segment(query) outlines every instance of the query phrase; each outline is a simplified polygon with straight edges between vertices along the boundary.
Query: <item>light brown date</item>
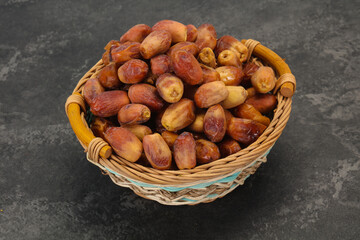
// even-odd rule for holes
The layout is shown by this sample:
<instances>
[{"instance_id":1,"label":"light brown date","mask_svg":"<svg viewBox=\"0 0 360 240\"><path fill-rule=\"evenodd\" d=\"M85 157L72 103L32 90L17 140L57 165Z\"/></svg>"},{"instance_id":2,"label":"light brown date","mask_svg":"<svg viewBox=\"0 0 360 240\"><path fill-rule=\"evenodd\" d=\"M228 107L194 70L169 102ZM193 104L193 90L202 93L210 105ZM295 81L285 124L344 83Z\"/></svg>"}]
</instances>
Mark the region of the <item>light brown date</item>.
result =
<instances>
[{"instance_id":1,"label":"light brown date","mask_svg":"<svg viewBox=\"0 0 360 240\"><path fill-rule=\"evenodd\" d=\"M140 52L144 59L149 59L159 54L165 53L170 47L171 43L171 35L168 31L162 30L157 30L159 31L154 31L149 34L143 41L140 46Z\"/></svg>"},{"instance_id":2,"label":"light brown date","mask_svg":"<svg viewBox=\"0 0 360 240\"><path fill-rule=\"evenodd\" d=\"M196 115L195 119L191 125L189 125L188 129L194 132L202 133L204 130L204 120L205 112L201 112L197 114Z\"/></svg>"},{"instance_id":3,"label":"light brown date","mask_svg":"<svg viewBox=\"0 0 360 240\"><path fill-rule=\"evenodd\" d=\"M97 78L92 78L88 80L84 86L83 90L83 94L86 101L88 105L91 105L95 97L105 91L105 90L98 80Z\"/></svg>"},{"instance_id":4,"label":"light brown date","mask_svg":"<svg viewBox=\"0 0 360 240\"><path fill-rule=\"evenodd\" d=\"M193 55L188 52L184 50L177 50L171 54L171 58L172 66L176 75L182 79L182 80L191 85L196 85L201 83L203 75L202 70L199 64L199 63Z\"/></svg>"},{"instance_id":5,"label":"light brown date","mask_svg":"<svg viewBox=\"0 0 360 240\"><path fill-rule=\"evenodd\" d=\"M174 144L176 139L177 139L178 136L179 135L173 132L167 131L163 131L161 134L161 135L171 150L172 149L173 149Z\"/></svg>"},{"instance_id":6,"label":"light brown date","mask_svg":"<svg viewBox=\"0 0 360 240\"><path fill-rule=\"evenodd\" d=\"M227 90L229 91L229 95L228 96L225 100L221 102L221 104L224 109L228 109L233 108L245 102L245 101L247 97L247 91L241 86L226 86Z\"/></svg>"},{"instance_id":7,"label":"light brown date","mask_svg":"<svg viewBox=\"0 0 360 240\"><path fill-rule=\"evenodd\" d=\"M266 126L253 120L240 118L232 118L230 121L229 126L227 130L227 134L235 140L243 144L248 145L256 141L266 128Z\"/></svg>"},{"instance_id":8,"label":"light brown date","mask_svg":"<svg viewBox=\"0 0 360 240\"><path fill-rule=\"evenodd\" d=\"M266 93L272 90L275 86L275 75L273 69L270 67L261 66L253 75L252 74L251 81L252 85L258 93Z\"/></svg>"},{"instance_id":9,"label":"light brown date","mask_svg":"<svg viewBox=\"0 0 360 240\"><path fill-rule=\"evenodd\" d=\"M150 62L152 74L158 76L162 75L162 74L171 72L172 71L171 64L171 59L168 55L162 54L155 57L151 58Z\"/></svg>"},{"instance_id":10,"label":"light brown date","mask_svg":"<svg viewBox=\"0 0 360 240\"><path fill-rule=\"evenodd\" d=\"M218 56L218 61L219 65L226 66L228 66L241 67L241 63L236 54L231 50L223 50Z\"/></svg>"},{"instance_id":11,"label":"light brown date","mask_svg":"<svg viewBox=\"0 0 360 240\"><path fill-rule=\"evenodd\" d=\"M196 40L197 36L197 29L194 25L190 24L185 26L187 27L187 41L192 42L194 42Z\"/></svg>"},{"instance_id":12,"label":"light brown date","mask_svg":"<svg viewBox=\"0 0 360 240\"><path fill-rule=\"evenodd\" d=\"M107 130L104 134L106 140L111 146L114 151L121 157L122 157L131 162L136 162L140 157L142 153L143 149L142 143L141 142L132 132L125 128L121 127L111 127L107 129Z\"/></svg>"},{"instance_id":13,"label":"light brown date","mask_svg":"<svg viewBox=\"0 0 360 240\"><path fill-rule=\"evenodd\" d=\"M112 62L106 66L99 72L98 79L102 86L108 89L116 89L120 87L121 83L119 80L118 76L117 71L116 63Z\"/></svg>"},{"instance_id":14,"label":"light brown date","mask_svg":"<svg viewBox=\"0 0 360 240\"><path fill-rule=\"evenodd\" d=\"M240 62L245 62L247 59L248 55L248 51L247 47L234 37L227 35L225 35L218 40L217 43L215 51L216 55L219 55L222 51L227 50L232 50L237 56Z\"/></svg>"},{"instance_id":15,"label":"light brown date","mask_svg":"<svg viewBox=\"0 0 360 240\"><path fill-rule=\"evenodd\" d=\"M156 87L159 94L165 101L169 103L173 103L177 102L182 98L184 90L184 86L181 80L181 79L174 75L169 73L165 73L165 74L159 76L159 77L156 82Z\"/></svg>"},{"instance_id":16,"label":"light brown date","mask_svg":"<svg viewBox=\"0 0 360 240\"><path fill-rule=\"evenodd\" d=\"M185 169L191 169L195 167L196 165L196 148L195 141L192 134L188 132L182 132L175 141L173 146L174 150L174 158L177 166L180 170Z\"/></svg>"},{"instance_id":17,"label":"light brown date","mask_svg":"<svg viewBox=\"0 0 360 240\"><path fill-rule=\"evenodd\" d=\"M121 66L118 70L118 76L121 82L122 82L126 84L132 84L141 82L147 75L148 71L148 66L144 61L137 59L131 59Z\"/></svg>"},{"instance_id":18,"label":"light brown date","mask_svg":"<svg viewBox=\"0 0 360 240\"><path fill-rule=\"evenodd\" d=\"M143 146L145 154L152 167L156 169L163 170L169 169L171 167L172 157L171 152L167 144L161 136L160 134L156 133L153 134L144 136L143 141Z\"/></svg>"},{"instance_id":19,"label":"light brown date","mask_svg":"<svg viewBox=\"0 0 360 240\"><path fill-rule=\"evenodd\" d=\"M147 126L143 125L125 125L123 127L129 130L141 141L142 141L144 136L152 134L152 130Z\"/></svg>"},{"instance_id":20,"label":"light brown date","mask_svg":"<svg viewBox=\"0 0 360 240\"><path fill-rule=\"evenodd\" d=\"M267 117L262 115L256 108L249 104L248 104L245 103L240 105L234 109L234 115L237 117L241 118L250 119L258 122L266 126L268 126L270 123L270 119Z\"/></svg>"},{"instance_id":21,"label":"light brown date","mask_svg":"<svg viewBox=\"0 0 360 240\"><path fill-rule=\"evenodd\" d=\"M179 22L171 20L162 20L158 22L152 27L152 31L163 30L164 30L168 31L171 35L172 43L174 43L183 42L187 40L187 27L183 24Z\"/></svg>"},{"instance_id":22,"label":"light brown date","mask_svg":"<svg viewBox=\"0 0 360 240\"><path fill-rule=\"evenodd\" d=\"M118 113L118 122L122 125L131 125L140 124L146 122L150 119L151 115L151 111L150 110L147 106L140 104L128 104L124 106L123 106Z\"/></svg>"},{"instance_id":23,"label":"light brown date","mask_svg":"<svg viewBox=\"0 0 360 240\"><path fill-rule=\"evenodd\" d=\"M196 105L200 108L207 108L211 106L221 102L227 98L229 94L229 92L224 83L225 82L219 81L215 81L213 82L205 83L198 88L195 94L194 98Z\"/></svg>"},{"instance_id":24,"label":"light brown date","mask_svg":"<svg viewBox=\"0 0 360 240\"><path fill-rule=\"evenodd\" d=\"M214 53L211 48L207 47L201 50L198 56L198 61L203 64L213 68L217 67L216 66L216 58Z\"/></svg>"},{"instance_id":25,"label":"light brown date","mask_svg":"<svg viewBox=\"0 0 360 240\"><path fill-rule=\"evenodd\" d=\"M117 90L113 90L111 91L107 91L100 94L96 97L95 97L93 101L90 105L90 109L93 114L99 117L108 117L116 115L123 106L130 103L129 99L126 92L125 91Z\"/></svg>"},{"instance_id":26,"label":"light brown date","mask_svg":"<svg viewBox=\"0 0 360 240\"><path fill-rule=\"evenodd\" d=\"M120 65L131 59L136 59L141 57L140 52L140 43L136 42L127 42L123 43L119 46L111 50L111 60Z\"/></svg>"},{"instance_id":27,"label":"light brown date","mask_svg":"<svg viewBox=\"0 0 360 240\"><path fill-rule=\"evenodd\" d=\"M249 87L251 88L246 89L247 93L247 99L248 99L256 95L256 91L253 87Z\"/></svg>"},{"instance_id":28,"label":"light brown date","mask_svg":"<svg viewBox=\"0 0 360 240\"><path fill-rule=\"evenodd\" d=\"M226 86L236 86L240 84L242 80L243 76L242 69L237 67L231 66L223 66L215 69L219 74L220 76L220 80L224 82Z\"/></svg>"},{"instance_id":29,"label":"light brown date","mask_svg":"<svg viewBox=\"0 0 360 240\"><path fill-rule=\"evenodd\" d=\"M256 95L246 100L245 103L249 104L253 106L260 112L263 114L265 114L269 113L273 110L274 110L277 105L277 100L275 96L269 93L265 94L263 94L257 93Z\"/></svg>"},{"instance_id":30,"label":"light brown date","mask_svg":"<svg viewBox=\"0 0 360 240\"><path fill-rule=\"evenodd\" d=\"M216 46L217 40L217 34L213 25L209 24L203 24L199 26L197 30L197 38L195 42L199 49L200 50L206 47L208 47L212 49L213 51Z\"/></svg>"},{"instance_id":31,"label":"light brown date","mask_svg":"<svg viewBox=\"0 0 360 240\"><path fill-rule=\"evenodd\" d=\"M155 87L151 85L142 83L138 84L136 84L131 86L129 89L128 94L130 99L132 103L136 103L143 104L150 108L151 111L159 111L164 105L164 103L160 96L159 96L157 91Z\"/></svg>"},{"instance_id":32,"label":"light brown date","mask_svg":"<svg viewBox=\"0 0 360 240\"><path fill-rule=\"evenodd\" d=\"M198 139L200 140L196 140L196 155L197 163L200 164L205 164L216 160L220 158L220 153L219 149L215 143L208 141L204 139Z\"/></svg>"},{"instance_id":33,"label":"light brown date","mask_svg":"<svg viewBox=\"0 0 360 240\"><path fill-rule=\"evenodd\" d=\"M204 117L204 132L208 139L213 142L219 142L224 138L226 131L226 119L224 110L220 104L218 104L209 108L206 113Z\"/></svg>"},{"instance_id":34,"label":"light brown date","mask_svg":"<svg viewBox=\"0 0 360 240\"><path fill-rule=\"evenodd\" d=\"M179 101L179 102L171 104L165 111L162 117L161 122L164 127L169 131L176 131L184 128L191 124L195 119L195 107L194 102L188 99L184 98Z\"/></svg>"},{"instance_id":35,"label":"light brown date","mask_svg":"<svg viewBox=\"0 0 360 240\"><path fill-rule=\"evenodd\" d=\"M192 42L180 42L172 46L166 54L169 56L171 56L173 52L176 52L178 50L183 50L187 51L196 57L198 55L199 51L199 50L196 44Z\"/></svg>"},{"instance_id":36,"label":"light brown date","mask_svg":"<svg viewBox=\"0 0 360 240\"><path fill-rule=\"evenodd\" d=\"M124 34L121 36L120 41L121 43L129 41L132 42L137 42L141 43L150 33L152 28L145 24L137 24L131 28Z\"/></svg>"},{"instance_id":37,"label":"light brown date","mask_svg":"<svg viewBox=\"0 0 360 240\"><path fill-rule=\"evenodd\" d=\"M104 118L102 118L96 117L94 121L91 124L91 129L93 133L96 137L100 137L105 140L104 133L109 127L113 127L114 125L112 122Z\"/></svg>"},{"instance_id":38,"label":"light brown date","mask_svg":"<svg viewBox=\"0 0 360 240\"><path fill-rule=\"evenodd\" d=\"M207 66L203 64L200 64L201 67L203 72L203 84L215 81L220 81L220 74L213 68Z\"/></svg>"},{"instance_id":39,"label":"light brown date","mask_svg":"<svg viewBox=\"0 0 360 240\"><path fill-rule=\"evenodd\" d=\"M239 152L241 149L241 148L238 142L234 140L229 138L222 141L219 145L220 152L222 157L224 158L235 153Z\"/></svg>"}]
</instances>

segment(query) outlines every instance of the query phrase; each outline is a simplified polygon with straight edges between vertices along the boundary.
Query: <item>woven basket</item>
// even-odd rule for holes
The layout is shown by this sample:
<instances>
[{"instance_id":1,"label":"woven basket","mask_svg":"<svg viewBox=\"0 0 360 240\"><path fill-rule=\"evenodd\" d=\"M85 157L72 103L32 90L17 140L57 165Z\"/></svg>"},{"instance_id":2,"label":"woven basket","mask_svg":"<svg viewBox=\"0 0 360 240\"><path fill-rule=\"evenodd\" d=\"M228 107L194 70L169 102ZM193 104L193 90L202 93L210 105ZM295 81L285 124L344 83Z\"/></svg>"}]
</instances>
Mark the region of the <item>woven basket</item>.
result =
<instances>
[{"instance_id":1,"label":"woven basket","mask_svg":"<svg viewBox=\"0 0 360 240\"><path fill-rule=\"evenodd\" d=\"M259 138L249 146L234 154L207 164L201 165L189 170L159 170L128 161L112 153L112 149L103 139L95 137L85 121L86 107L82 92L83 87L87 80L97 75L104 66L101 60L86 73L79 82L65 104L65 109L71 125L79 141L87 153L87 159L101 169L104 173L108 175L115 184L132 189L139 196L167 205L191 205L210 202L227 194L244 183L245 179L255 172L258 167L267 160L266 157L274 144L281 134L289 118L291 107L291 97L295 90L296 84L295 79L286 63L276 54L256 41L251 39L242 41L249 49L249 59L251 55L260 59L275 69L278 78L275 89L278 104L271 123Z\"/></svg>"}]
</instances>

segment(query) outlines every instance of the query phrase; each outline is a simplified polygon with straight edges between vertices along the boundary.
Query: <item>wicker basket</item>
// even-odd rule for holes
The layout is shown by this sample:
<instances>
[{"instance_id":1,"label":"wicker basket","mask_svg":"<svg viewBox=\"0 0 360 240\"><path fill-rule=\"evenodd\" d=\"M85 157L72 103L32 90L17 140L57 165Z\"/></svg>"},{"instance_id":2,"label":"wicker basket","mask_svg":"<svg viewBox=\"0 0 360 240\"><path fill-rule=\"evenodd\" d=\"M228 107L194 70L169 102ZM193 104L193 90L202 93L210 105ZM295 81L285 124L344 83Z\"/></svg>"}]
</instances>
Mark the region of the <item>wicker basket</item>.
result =
<instances>
[{"instance_id":1,"label":"wicker basket","mask_svg":"<svg viewBox=\"0 0 360 240\"><path fill-rule=\"evenodd\" d=\"M251 39L242 41L249 49L250 55L258 58L273 67L278 77L275 89L278 105L271 123L260 137L254 143L238 152L225 158L187 170L159 170L128 161L112 153L112 149L103 139L95 137L85 121L86 107L82 93L82 89L87 80L96 75L104 66L101 60L86 73L76 86L72 94L67 101L65 107L70 123L79 141L87 153L87 159L109 175L114 184L130 188L139 196L167 205L191 205L210 202L227 194L232 191L238 186L243 184L246 178L253 174L260 165L266 161L266 157L274 144L281 134L289 118L291 107L291 97L295 90L296 84L295 79L286 63L276 54L256 41Z\"/></svg>"}]
</instances>

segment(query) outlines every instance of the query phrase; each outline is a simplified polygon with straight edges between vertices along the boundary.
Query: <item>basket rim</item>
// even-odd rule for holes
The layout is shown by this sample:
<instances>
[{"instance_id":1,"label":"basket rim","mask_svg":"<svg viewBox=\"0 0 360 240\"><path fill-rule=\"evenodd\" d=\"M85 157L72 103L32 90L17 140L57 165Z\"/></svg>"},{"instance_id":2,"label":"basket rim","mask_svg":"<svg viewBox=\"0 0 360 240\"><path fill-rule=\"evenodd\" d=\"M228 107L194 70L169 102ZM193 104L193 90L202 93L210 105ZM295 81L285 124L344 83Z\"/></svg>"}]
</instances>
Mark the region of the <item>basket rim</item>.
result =
<instances>
[{"instance_id":1,"label":"basket rim","mask_svg":"<svg viewBox=\"0 0 360 240\"><path fill-rule=\"evenodd\" d=\"M114 154L107 158L100 157L98 162L91 161L100 168L106 171L111 170L119 175L137 182L167 187L172 186L183 187L195 185L200 183L209 182L225 177L240 171L252 164L272 147L283 131L290 116L292 99L287 97L283 97L279 91L276 96L278 103L274 116L269 125L261 136L252 144L238 152L224 158L219 159L210 163L197 166L193 169L175 170L159 170L149 167L143 166L137 163L133 163L121 157ZM82 89L87 80L97 75L101 69L105 66L100 59L80 80L74 90L73 94L77 93L82 95ZM291 72L286 63L275 53L260 44L261 50L267 50L277 58L267 62L274 68L278 75ZM262 55L255 48L254 55L266 61L266 56ZM83 124L87 125L84 117L85 113L78 107L78 114L82 115ZM77 136L84 149L87 150L86 143L82 142ZM285 72L281 67L285 67Z\"/></svg>"}]
</instances>

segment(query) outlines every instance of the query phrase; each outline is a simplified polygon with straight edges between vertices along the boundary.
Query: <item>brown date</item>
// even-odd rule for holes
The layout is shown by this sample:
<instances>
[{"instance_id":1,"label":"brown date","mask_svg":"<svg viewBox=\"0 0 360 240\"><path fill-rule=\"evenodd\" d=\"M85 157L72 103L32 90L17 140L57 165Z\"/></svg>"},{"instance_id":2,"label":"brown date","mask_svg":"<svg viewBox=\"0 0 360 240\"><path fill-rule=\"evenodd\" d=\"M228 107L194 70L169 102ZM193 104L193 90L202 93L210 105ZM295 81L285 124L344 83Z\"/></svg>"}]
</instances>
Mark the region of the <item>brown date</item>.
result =
<instances>
[{"instance_id":1,"label":"brown date","mask_svg":"<svg viewBox=\"0 0 360 240\"><path fill-rule=\"evenodd\" d=\"M152 28L145 24L137 24L131 28L124 34L121 36L120 41L121 43L129 41L130 42L137 42L141 43L150 33Z\"/></svg>"},{"instance_id":2,"label":"brown date","mask_svg":"<svg viewBox=\"0 0 360 240\"><path fill-rule=\"evenodd\" d=\"M152 130L147 126L143 125L125 125L123 127L129 130L141 141L142 141L144 136L152 134Z\"/></svg>"},{"instance_id":3,"label":"brown date","mask_svg":"<svg viewBox=\"0 0 360 240\"><path fill-rule=\"evenodd\" d=\"M231 66L223 66L215 69L220 75L220 80L224 82L226 86L236 86L240 84L242 80L243 76L243 74L242 69L237 67Z\"/></svg>"},{"instance_id":4,"label":"brown date","mask_svg":"<svg viewBox=\"0 0 360 240\"><path fill-rule=\"evenodd\" d=\"M265 94L263 94L257 93L256 95L246 100L245 103L249 104L253 106L260 112L263 114L265 114L269 113L273 110L274 110L277 104L277 100L275 96L269 93Z\"/></svg>"},{"instance_id":5,"label":"brown date","mask_svg":"<svg viewBox=\"0 0 360 240\"><path fill-rule=\"evenodd\" d=\"M245 62L247 59L248 55L248 51L247 47L234 37L227 35L226 35L222 37L217 41L216 49L215 50L215 54L218 55L223 51L226 50L232 50L237 56L240 62Z\"/></svg>"},{"instance_id":6,"label":"brown date","mask_svg":"<svg viewBox=\"0 0 360 240\"><path fill-rule=\"evenodd\" d=\"M219 145L219 147L221 155L223 158L235 153L239 152L241 149L241 148L238 142L234 140L229 138L222 141Z\"/></svg>"},{"instance_id":7,"label":"brown date","mask_svg":"<svg viewBox=\"0 0 360 240\"><path fill-rule=\"evenodd\" d=\"M178 136L179 135L173 132L167 131L163 131L161 134L161 135L171 150L172 148L173 150L173 146Z\"/></svg>"},{"instance_id":8,"label":"brown date","mask_svg":"<svg viewBox=\"0 0 360 240\"><path fill-rule=\"evenodd\" d=\"M200 164L205 164L216 160L220 158L220 153L219 149L215 143L208 141L204 139L198 139L200 140L196 140L196 155L197 163Z\"/></svg>"},{"instance_id":9,"label":"brown date","mask_svg":"<svg viewBox=\"0 0 360 240\"><path fill-rule=\"evenodd\" d=\"M229 92L224 83L225 82L219 81L215 81L213 82L205 83L198 88L195 94L194 98L196 105L200 108L207 108L211 106L221 102L227 98L229 94Z\"/></svg>"},{"instance_id":10,"label":"brown date","mask_svg":"<svg viewBox=\"0 0 360 240\"><path fill-rule=\"evenodd\" d=\"M110 40L104 48L106 51L112 51L110 50L121 45L121 42L116 40Z\"/></svg>"},{"instance_id":11,"label":"brown date","mask_svg":"<svg viewBox=\"0 0 360 240\"><path fill-rule=\"evenodd\" d=\"M99 81L103 87L107 88L108 89L115 89L120 87L121 83L119 80L117 73L117 69L116 64L117 63L111 62L100 71L98 77Z\"/></svg>"},{"instance_id":12,"label":"brown date","mask_svg":"<svg viewBox=\"0 0 360 240\"><path fill-rule=\"evenodd\" d=\"M205 114L206 113L202 112L197 114L196 115L195 119L191 125L189 125L188 129L194 132L202 133L204 130L204 118Z\"/></svg>"},{"instance_id":13,"label":"brown date","mask_svg":"<svg viewBox=\"0 0 360 240\"><path fill-rule=\"evenodd\" d=\"M86 101L88 105L91 105L95 97L105 91L105 90L98 80L99 79L93 78L92 78L88 80L84 86L83 90L83 94Z\"/></svg>"},{"instance_id":14,"label":"brown date","mask_svg":"<svg viewBox=\"0 0 360 240\"><path fill-rule=\"evenodd\" d=\"M140 52L144 59L149 59L159 54L165 53L169 48L171 44L171 35L168 31L162 30L157 30L159 31L154 31L149 34L143 41L140 46Z\"/></svg>"},{"instance_id":15,"label":"brown date","mask_svg":"<svg viewBox=\"0 0 360 240\"><path fill-rule=\"evenodd\" d=\"M203 84L215 81L220 81L220 74L213 68L207 66L203 64L200 64L201 67L203 72Z\"/></svg>"},{"instance_id":16,"label":"brown date","mask_svg":"<svg viewBox=\"0 0 360 240\"><path fill-rule=\"evenodd\" d=\"M91 129L93 133L96 137L100 137L104 139L105 139L104 134L104 133L109 127L113 127L114 125L112 122L104 118L102 118L96 117L94 121L93 121L91 125Z\"/></svg>"},{"instance_id":17,"label":"brown date","mask_svg":"<svg viewBox=\"0 0 360 240\"><path fill-rule=\"evenodd\" d=\"M216 46L217 40L217 35L214 26L210 24L203 24L199 26L197 30L197 38L195 42L199 49L200 50L206 47L208 47L212 49L213 51Z\"/></svg>"},{"instance_id":18,"label":"brown date","mask_svg":"<svg viewBox=\"0 0 360 240\"><path fill-rule=\"evenodd\" d=\"M108 65L112 60L110 51L105 51L102 56L102 60L104 64L104 65Z\"/></svg>"},{"instance_id":19,"label":"brown date","mask_svg":"<svg viewBox=\"0 0 360 240\"><path fill-rule=\"evenodd\" d=\"M226 86L227 90L228 88L229 93L228 97L223 101L221 103L224 109L228 109L233 108L245 102L245 101L247 97L247 91L241 86Z\"/></svg>"},{"instance_id":20,"label":"brown date","mask_svg":"<svg viewBox=\"0 0 360 240\"><path fill-rule=\"evenodd\" d=\"M121 127L111 127L107 129L107 130L104 134L106 140L111 146L114 151L121 157L122 157L131 162L136 162L140 157L142 153L143 149L142 143L141 142L132 132L125 128Z\"/></svg>"},{"instance_id":21,"label":"brown date","mask_svg":"<svg viewBox=\"0 0 360 240\"><path fill-rule=\"evenodd\" d=\"M173 103L177 102L182 98L184 90L184 86L181 80L181 79L174 75L169 73L165 73L165 74L159 76L159 77L156 82L156 87L159 94L165 101L169 103Z\"/></svg>"},{"instance_id":22,"label":"brown date","mask_svg":"<svg viewBox=\"0 0 360 240\"><path fill-rule=\"evenodd\" d=\"M201 83L202 81L202 70L199 64L199 63L193 55L188 52L184 50L178 50L174 52L173 52L171 56L171 58L172 66L176 75L182 79L182 80L191 85L196 85Z\"/></svg>"},{"instance_id":23,"label":"brown date","mask_svg":"<svg viewBox=\"0 0 360 240\"><path fill-rule=\"evenodd\" d=\"M173 52L176 52L178 50L185 50L187 51L196 57L198 55L199 51L199 50L196 44L192 42L180 42L174 45L168 50L166 54L169 56L171 56Z\"/></svg>"},{"instance_id":24,"label":"brown date","mask_svg":"<svg viewBox=\"0 0 360 240\"><path fill-rule=\"evenodd\" d=\"M190 24L185 26L187 27L187 41L192 42L194 42L196 40L197 36L197 29L194 25Z\"/></svg>"},{"instance_id":25,"label":"brown date","mask_svg":"<svg viewBox=\"0 0 360 240\"><path fill-rule=\"evenodd\" d=\"M234 115L237 117L241 118L250 119L260 123L266 126L268 126L270 123L270 119L267 117L262 115L256 108L249 104L248 104L245 103L240 105L234 109Z\"/></svg>"},{"instance_id":26,"label":"brown date","mask_svg":"<svg viewBox=\"0 0 360 240\"><path fill-rule=\"evenodd\" d=\"M241 84L242 85L245 87L250 87L251 85L251 78L255 72L259 69L259 66L257 65L253 62L249 62L249 63L244 64L243 70L244 76L242 81Z\"/></svg>"},{"instance_id":27,"label":"brown date","mask_svg":"<svg viewBox=\"0 0 360 240\"><path fill-rule=\"evenodd\" d=\"M161 122L164 127L169 131L176 131L184 128L191 124L195 119L195 107L194 102L188 99L184 98L179 101L179 102L171 104L165 111L162 117Z\"/></svg>"},{"instance_id":28,"label":"brown date","mask_svg":"<svg viewBox=\"0 0 360 240\"><path fill-rule=\"evenodd\" d=\"M147 84L139 83L141 84L136 84L129 87L128 93L130 100L132 103L136 103L143 104L150 108L151 111L159 111L164 105L164 103L160 96L159 96L155 87L151 85Z\"/></svg>"},{"instance_id":29,"label":"brown date","mask_svg":"<svg viewBox=\"0 0 360 240\"><path fill-rule=\"evenodd\" d=\"M165 131L166 131L166 130L162 124L161 122L162 118L162 116L163 116L166 109L164 109L162 110L155 115L155 128L157 132L161 133Z\"/></svg>"},{"instance_id":30,"label":"brown date","mask_svg":"<svg viewBox=\"0 0 360 240\"><path fill-rule=\"evenodd\" d=\"M129 60L134 59L140 58L141 57L140 52L140 43L136 42L126 42L124 43L123 43L119 46L111 50L111 59L116 63L121 65L122 64Z\"/></svg>"},{"instance_id":31,"label":"brown date","mask_svg":"<svg viewBox=\"0 0 360 240\"><path fill-rule=\"evenodd\" d=\"M240 118L232 118L230 121L229 126L227 130L227 134L235 140L243 144L248 145L256 141L266 128L266 126L253 120Z\"/></svg>"},{"instance_id":32,"label":"brown date","mask_svg":"<svg viewBox=\"0 0 360 240\"><path fill-rule=\"evenodd\" d=\"M256 72L255 72L251 78L251 82L256 91L260 93L266 93L272 90L275 86L275 75L273 69L270 67L261 66Z\"/></svg>"},{"instance_id":33,"label":"brown date","mask_svg":"<svg viewBox=\"0 0 360 240\"><path fill-rule=\"evenodd\" d=\"M124 106L123 106L118 113L118 122L122 125L131 125L140 124L146 122L150 119L151 115L150 109L146 106L141 104L128 104Z\"/></svg>"},{"instance_id":34,"label":"brown date","mask_svg":"<svg viewBox=\"0 0 360 240\"><path fill-rule=\"evenodd\" d=\"M177 166L180 170L185 169L191 169L195 167L196 165L196 148L195 141L192 134L188 132L182 132L175 141L173 146L174 150L174 158Z\"/></svg>"},{"instance_id":35,"label":"brown date","mask_svg":"<svg viewBox=\"0 0 360 240\"><path fill-rule=\"evenodd\" d=\"M171 35L172 43L174 43L183 42L187 40L187 27L183 24L179 22L171 20L162 20L158 22L152 27L152 31L163 30L164 30L168 31Z\"/></svg>"},{"instance_id":36,"label":"brown date","mask_svg":"<svg viewBox=\"0 0 360 240\"><path fill-rule=\"evenodd\" d=\"M158 76L162 75L162 74L171 72L172 71L171 66L171 60L169 56L164 54L162 54L155 57L151 58L150 62L152 74Z\"/></svg>"},{"instance_id":37,"label":"brown date","mask_svg":"<svg viewBox=\"0 0 360 240\"><path fill-rule=\"evenodd\" d=\"M118 70L118 76L121 82L122 82L126 84L132 84L141 82L147 75L148 71L148 66L144 61L137 59L131 59L121 66Z\"/></svg>"},{"instance_id":38,"label":"brown date","mask_svg":"<svg viewBox=\"0 0 360 240\"><path fill-rule=\"evenodd\" d=\"M198 61L203 64L213 68L217 67L216 66L216 58L214 53L211 48L207 47L201 50L198 56Z\"/></svg>"},{"instance_id":39,"label":"brown date","mask_svg":"<svg viewBox=\"0 0 360 240\"><path fill-rule=\"evenodd\" d=\"M241 67L241 63L237 56L236 55L232 50L223 50L218 56L218 61L219 65L226 66L228 66Z\"/></svg>"},{"instance_id":40,"label":"brown date","mask_svg":"<svg viewBox=\"0 0 360 240\"><path fill-rule=\"evenodd\" d=\"M93 114L99 117L108 117L116 115L123 106L130 103L129 99L126 92L124 91L118 90L115 90L111 91L107 91L100 94L96 97L95 97L93 101L90 105L90 109Z\"/></svg>"},{"instance_id":41,"label":"brown date","mask_svg":"<svg viewBox=\"0 0 360 240\"><path fill-rule=\"evenodd\" d=\"M224 138L226 131L226 118L224 110L220 104L218 104L209 108L206 113L204 117L204 132L208 139L213 142L219 142Z\"/></svg>"},{"instance_id":42,"label":"brown date","mask_svg":"<svg viewBox=\"0 0 360 240\"><path fill-rule=\"evenodd\" d=\"M167 144L161 136L160 134L156 133L153 134L144 136L143 141L143 146L145 154L152 167L156 169L163 170L169 169L171 167L172 157L171 152Z\"/></svg>"},{"instance_id":43,"label":"brown date","mask_svg":"<svg viewBox=\"0 0 360 240\"><path fill-rule=\"evenodd\" d=\"M233 115L229 110L225 109L224 109L226 121L226 123L227 129L230 123L231 118L235 117Z\"/></svg>"}]
</instances>

